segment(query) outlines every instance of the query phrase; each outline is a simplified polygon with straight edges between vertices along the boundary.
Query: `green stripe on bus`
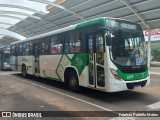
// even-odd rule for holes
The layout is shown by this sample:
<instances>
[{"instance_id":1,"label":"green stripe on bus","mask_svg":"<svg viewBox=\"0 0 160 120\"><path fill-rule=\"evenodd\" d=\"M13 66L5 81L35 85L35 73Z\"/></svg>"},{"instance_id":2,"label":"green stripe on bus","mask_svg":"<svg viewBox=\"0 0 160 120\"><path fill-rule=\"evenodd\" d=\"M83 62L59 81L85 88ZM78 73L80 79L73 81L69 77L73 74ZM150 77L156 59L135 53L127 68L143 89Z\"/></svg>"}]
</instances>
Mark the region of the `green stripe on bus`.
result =
<instances>
[{"instance_id":1,"label":"green stripe on bus","mask_svg":"<svg viewBox=\"0 0 160 120\"><path fill-rule=\"evenodd\" d=\"M126 81L139 80L144 79L148 77L148 68L145 72L137 73L125 73L121 72L118 68L117 72L122 79Z\"/></svg>"},{"instance_id":2,"label":"green stripe on bus","mask_svg":"<svg viewBox=\"0 0 160 120\"><path fill-rule=\"evenodd\" d=\"M72 67L72 66L76 67L77 71L78 69L78 73L80 76L83 71L86 65L87 66L89 63L89 54L85 53L81 53L79 54L74 54L72 58L68 58L70 57L66 54L62 55L62 57L61 57L58 65L56 71L56 73L60 80L64 79L62 78L64 73L65 67L68 65Z\"/></svg>"},{"instance_id":3,"label":"green stripe on bus","mask_svg":"<svg viewBox=\"0 0 160 120\"><path fill-rule=\"evenodd\" d=\"M96 24L100 24L105 27L106 25L105 19L102 17L100 18L93 19L83 22L82 22L78 24L77 23L76 29L78 29L82 27L88 26Z\"/></svg>"},{"instance_id":4,"label":"green stripe on bus","mask_svg":"<svg viewBox=\"0 0 160 120\"><path fill-rule=\"evenodd\" d=\"M78 72L80 76L83 71L86 65L87 66L89 63L89 54L76 54L72 57L71 61L71 65L76 67L78 71Z\"/></svg>"}]
</instances>

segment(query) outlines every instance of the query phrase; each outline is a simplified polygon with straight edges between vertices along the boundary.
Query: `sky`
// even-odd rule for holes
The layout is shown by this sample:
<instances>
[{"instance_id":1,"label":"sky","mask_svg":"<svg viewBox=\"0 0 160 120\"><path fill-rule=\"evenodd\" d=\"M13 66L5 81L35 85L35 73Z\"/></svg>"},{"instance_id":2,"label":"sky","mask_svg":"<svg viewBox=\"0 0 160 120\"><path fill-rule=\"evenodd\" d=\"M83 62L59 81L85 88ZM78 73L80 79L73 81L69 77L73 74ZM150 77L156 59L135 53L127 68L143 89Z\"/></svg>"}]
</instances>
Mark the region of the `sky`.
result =
<instances>
[{"instance_id":1,"label":"sky","mask_svg":"<svg viewBox=\"0 0 160 120\"><path fill-rule=\"evenodd\" d=\"M34 2L27 0L0 0L0 4L6 4L17 5L26 7L34 9L40 11L47 13L46 8L46 4L35 2ZM26 38L22 36L13 32L3 29L3 28L7 28L11 26L9 25L7 25L1 24L2 22L5 23L15 24L20 21L20 20L9 18L4 17L0 16L0 34L0 38L4 36L1 34L10 35L17 38L21 39L25 39ZM1 15L1 11L10 11L21 12L26 13L31 15L35 13L34 12L30 12L28 11L15 8L1 7L0 5L0 13ZM16 16L18 17L25 18L24 16ZM47 0L53 2L56 0ZM15 16L17 15L12 15Z\"/></svg>"}]
</instances>

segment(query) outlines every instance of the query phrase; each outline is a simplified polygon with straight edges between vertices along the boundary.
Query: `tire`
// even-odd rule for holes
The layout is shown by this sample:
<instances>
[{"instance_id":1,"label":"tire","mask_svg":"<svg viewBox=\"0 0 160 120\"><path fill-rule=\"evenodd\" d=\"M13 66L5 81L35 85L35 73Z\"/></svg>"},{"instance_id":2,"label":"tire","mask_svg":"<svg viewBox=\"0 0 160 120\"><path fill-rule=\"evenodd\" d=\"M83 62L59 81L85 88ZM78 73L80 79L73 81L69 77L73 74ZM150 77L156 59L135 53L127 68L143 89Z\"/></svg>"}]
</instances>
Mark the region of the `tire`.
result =
<instances>
[{"instance_id":1,"label":"tire","mask_svg":"<svg viewBox=\"0 0 160 120\"><path fill-rule=\"evenodd\" d=\"M67 84L70 90L75 91L79 91L80 88L77 74L75 73L77 72L73 72L71 71L67 77Z\"/></svg>"},{"instance_id":2,"label":"tire","mask_svg":"<svg viewBox=\"0 0 160 120\"><path fill-rule=\"evenodd\" d=\"M24 64L22 67L22 75L25 79L27 77L26 66Z\"/></svg>"}]
</instances>

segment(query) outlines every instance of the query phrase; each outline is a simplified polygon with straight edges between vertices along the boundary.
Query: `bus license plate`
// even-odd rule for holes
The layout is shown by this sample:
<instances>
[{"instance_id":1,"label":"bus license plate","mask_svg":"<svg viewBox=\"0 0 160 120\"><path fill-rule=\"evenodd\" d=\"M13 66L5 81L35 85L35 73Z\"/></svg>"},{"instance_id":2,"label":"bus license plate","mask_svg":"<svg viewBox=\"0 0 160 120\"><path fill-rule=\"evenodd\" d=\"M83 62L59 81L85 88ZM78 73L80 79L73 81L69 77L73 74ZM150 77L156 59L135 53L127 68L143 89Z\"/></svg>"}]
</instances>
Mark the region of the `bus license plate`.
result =
<instances>
[{"instance_id":1,"label":"bus license plate","mask_svg":"<svg viewBox=\"0 0 160 120\"><path fill-rule=\"evenodd\" d=\"M141 85L137 85L132 88L135 90L141 88Z\"/></svg>"}]
</instances>

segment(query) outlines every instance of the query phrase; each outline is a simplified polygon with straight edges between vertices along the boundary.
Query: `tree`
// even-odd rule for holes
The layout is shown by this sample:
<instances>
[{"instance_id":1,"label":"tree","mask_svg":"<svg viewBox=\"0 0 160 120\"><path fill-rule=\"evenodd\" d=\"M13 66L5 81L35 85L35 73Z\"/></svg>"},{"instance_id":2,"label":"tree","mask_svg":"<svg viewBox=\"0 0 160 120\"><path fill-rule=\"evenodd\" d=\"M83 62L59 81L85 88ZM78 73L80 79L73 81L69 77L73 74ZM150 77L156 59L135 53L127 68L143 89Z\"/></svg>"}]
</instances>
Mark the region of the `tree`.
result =
<instances>
[{"instance_id":1,"label":"tree","mask_svg":"<svg viewBox=\"0 0 160 120\"><path fill-rule=\"evenodd\" d=\"M160 62L160 47L158 46L152 46L151 50L151 54L153 57L152 61L155 61Z\"/></svg>"}]
</instances>

